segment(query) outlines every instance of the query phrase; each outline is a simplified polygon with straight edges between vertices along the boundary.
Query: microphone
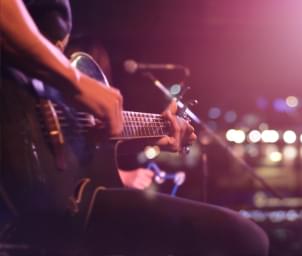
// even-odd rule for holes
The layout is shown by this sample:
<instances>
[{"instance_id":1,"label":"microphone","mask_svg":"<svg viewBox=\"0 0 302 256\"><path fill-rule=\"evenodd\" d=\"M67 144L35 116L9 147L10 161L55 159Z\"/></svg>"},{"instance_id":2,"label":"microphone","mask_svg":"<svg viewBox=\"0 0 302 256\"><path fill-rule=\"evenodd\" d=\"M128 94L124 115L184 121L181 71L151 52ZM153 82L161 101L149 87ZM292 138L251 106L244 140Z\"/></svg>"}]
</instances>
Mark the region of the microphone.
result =
<instances>
[{"instance_id":1,"label":"microphone","mask_svg":"<svg viewBox=\"0 0 302 256\"><path fill-rule=\"evenodd\" d=\"M188 68L181 65L173 64L157 64L143 63L139 63L134 60L130 59L124 61L124 68L128 73L133 74L138 71L140 70L144 71L151 70L174 70L179 69L183 70L186 76L188 76L190 75L190 71Z\"/></svg>"}]
</instances>

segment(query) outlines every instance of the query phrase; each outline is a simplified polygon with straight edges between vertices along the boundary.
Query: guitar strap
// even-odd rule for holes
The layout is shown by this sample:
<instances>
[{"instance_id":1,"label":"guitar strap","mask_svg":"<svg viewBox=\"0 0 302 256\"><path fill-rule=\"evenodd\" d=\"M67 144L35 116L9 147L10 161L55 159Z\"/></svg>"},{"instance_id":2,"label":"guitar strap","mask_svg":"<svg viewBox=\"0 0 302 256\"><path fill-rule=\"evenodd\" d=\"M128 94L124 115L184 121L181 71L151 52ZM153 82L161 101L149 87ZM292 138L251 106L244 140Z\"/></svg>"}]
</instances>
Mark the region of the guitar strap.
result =
<instances>
[{"instance_id":1,"label":"guitar strap","mask_svg":"<svg viewBox=\"0 0 302 256\"><path fill-rule=\"evenodd\" d=\"M10 198L3 185L1 179L0 181L0 210L2 210L1 207L4 207L4 210L8 210L12 216L13 215L15 218L18 214L17 209L14 204ZM0 166L0 170L1 170L3 166L3 159L2 148L3 134L2 123L3 121L1 117L0 122ZM3 83L0 83L0 98L4 97L3 92ZM4 71L8 72L8 70L4 68L3 71L4 75L9 75ZM0 175L1 175L1 171L0 171ZM1 80L1 76L0 78Z\"/></svg>"},{"instance_id":2,"label":"guitar strap","mask_svg":"<svg viewBox=\"0 0 302 256\"><path fill-rule=\"evenodd\" d=\"M9 236L11 230L13 229L12 220L13 219L19 215L17 209L15 205L8 194L2 183L2 180L0 180L0 241L4 241L5 237ZM0 170L3 169L3 160L2 149L3 131L1 123L0 126ZM0 97L3 97L2 90L2 86L0 86ZM0 172L0 177L1 175L1 170Z\"/></svg>"},{"instance_id":3,"label":"guitar strap","mask_svg":"<svg viewBox=\"0 0 302 256\"><path fill-rule=\"evenodd\" d=\"M4 204L4 207L8 209L11 214L15 217L19 216L18 215L18 213L17 209L12 201L9 196L2 184L0 184L0 196L1 200Z\"/></svg>"}]
</instances>

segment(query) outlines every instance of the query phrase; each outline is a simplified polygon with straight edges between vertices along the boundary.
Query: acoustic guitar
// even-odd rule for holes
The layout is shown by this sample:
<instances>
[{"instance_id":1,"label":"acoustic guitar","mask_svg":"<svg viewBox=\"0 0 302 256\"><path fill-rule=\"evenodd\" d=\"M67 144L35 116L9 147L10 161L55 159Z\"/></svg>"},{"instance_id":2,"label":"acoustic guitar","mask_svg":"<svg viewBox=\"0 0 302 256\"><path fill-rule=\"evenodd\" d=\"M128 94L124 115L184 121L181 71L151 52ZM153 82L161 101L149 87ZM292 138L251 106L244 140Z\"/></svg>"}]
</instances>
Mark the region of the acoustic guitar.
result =
<instances>
[{"instance_id":1,"label":"acoustic guitar","mask_svg":"<svg viewBox=\"0 0 302 256\"><path fill-rule=\"evenodd\" d=\"M67 105L59 91L51 86L47 85L36 79L31 79L32 91L22 88L7 87L2 90L3 95L1 105L1 123L3 130L3 170L10 170L2 175L5 186L14 201L23 206L19 208L30 209L40 208L45 209L51 208L58 209L63 209L70 206L76 211L84 193L91 193L98 187L122 187L116 167L116 154L119 143L126 140L159 138L170 133L170 123L159 114L123 111L124 125L123 131L118 136L112 137L108 136L105 120L100 120L90 113L78 111L76 107ZM71 64L85 74L104 83L109 86L107 80L102 71L92 57L85 53L78 52L72 55ZM16 194L16 186L19 190Z\"/></svg>"}]
</instances>

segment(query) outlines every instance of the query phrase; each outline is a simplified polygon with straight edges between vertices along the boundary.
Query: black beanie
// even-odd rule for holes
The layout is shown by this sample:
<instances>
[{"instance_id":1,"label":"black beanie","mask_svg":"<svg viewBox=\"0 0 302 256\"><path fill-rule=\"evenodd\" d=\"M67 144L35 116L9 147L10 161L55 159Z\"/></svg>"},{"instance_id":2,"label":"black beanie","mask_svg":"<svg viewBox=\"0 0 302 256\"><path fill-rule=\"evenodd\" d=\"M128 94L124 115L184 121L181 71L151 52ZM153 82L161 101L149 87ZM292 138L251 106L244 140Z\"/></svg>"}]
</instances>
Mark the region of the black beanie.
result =
<instances>
[{"instance_id":1,"label":"black beanie","mask_svg":"<svg viewBox=\"0 0 302 256\"><path fill-rule=\"evenodd\" d=\"M44 36L54 43L58 41L58 40L62 40L65 36L71 32L72 24L72 18L70 5L69 0L24 0L29 12L34 20L40 31Z\"/></svg>"}]
</instances>

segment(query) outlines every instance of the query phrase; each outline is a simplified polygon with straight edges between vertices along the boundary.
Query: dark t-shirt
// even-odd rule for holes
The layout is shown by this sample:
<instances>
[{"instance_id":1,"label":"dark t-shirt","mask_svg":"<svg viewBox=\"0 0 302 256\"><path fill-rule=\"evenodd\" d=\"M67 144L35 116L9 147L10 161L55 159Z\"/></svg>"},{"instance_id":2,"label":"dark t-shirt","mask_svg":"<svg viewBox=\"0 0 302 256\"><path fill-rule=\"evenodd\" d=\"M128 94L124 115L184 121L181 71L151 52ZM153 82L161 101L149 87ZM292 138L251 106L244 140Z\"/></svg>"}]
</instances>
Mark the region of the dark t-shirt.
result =
<instances>
[{"instance_id":1,"label":"dark t-shirt","mask_svg":"<svg viewBox=\"0 0 302 256\"><path fill-rule=\"evenodd\" d=\"M35 111L35 102L33 97L28 96L29 85L30 81L26 75L16 69L13 64L16 60L10 61L10 56L7 56L4 51L1 65L0 90L0 189L0 213L0 233L3 209L7 208L4 203L2 190L5 190L8 197L17 208L30 209L35 207L44 208L51 207L55 204L65 204L58 200L63 193L59 190L57 196L51 198L51 185L45 178L52 174L52 180L57 179L61 179L56 172L52 172L54 168L49 165L50 159L44 159L44 155L49 158L48 154L40 154L45 148L41 134L36 126L37 122L34 115ZM41 33L52 42L63 39L70 32L72 20L69 0L24 0L25 5Z\"/></svg>"}]
</instances>

